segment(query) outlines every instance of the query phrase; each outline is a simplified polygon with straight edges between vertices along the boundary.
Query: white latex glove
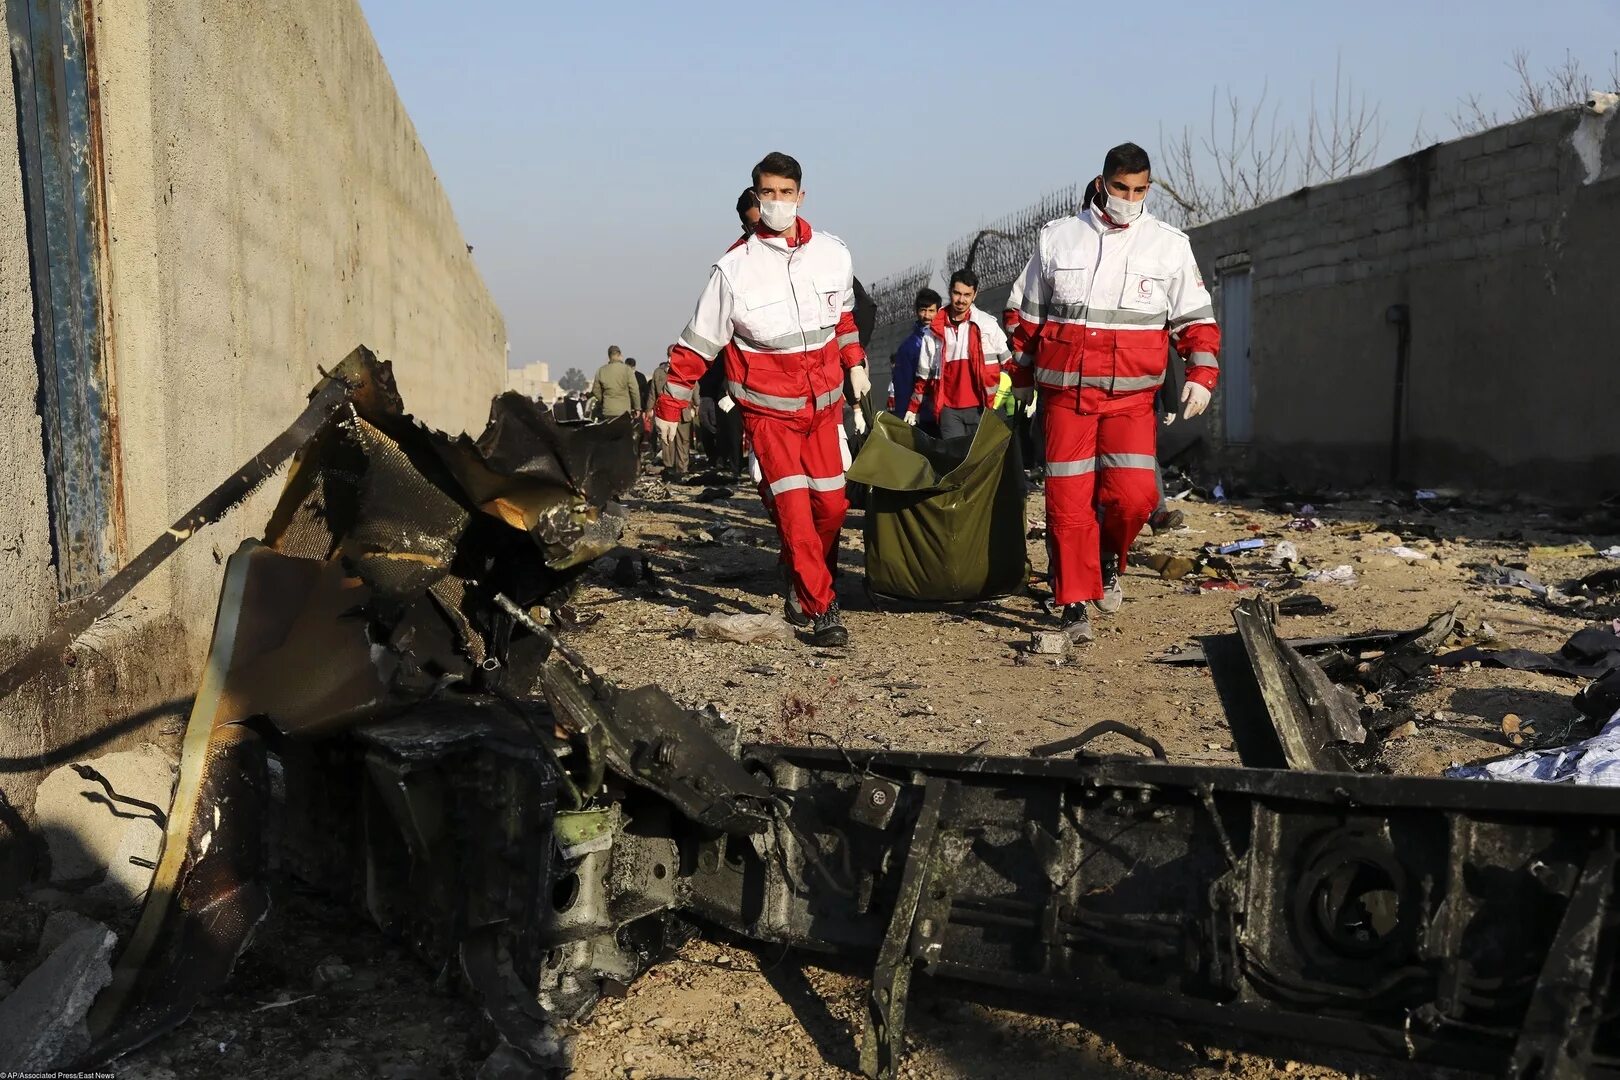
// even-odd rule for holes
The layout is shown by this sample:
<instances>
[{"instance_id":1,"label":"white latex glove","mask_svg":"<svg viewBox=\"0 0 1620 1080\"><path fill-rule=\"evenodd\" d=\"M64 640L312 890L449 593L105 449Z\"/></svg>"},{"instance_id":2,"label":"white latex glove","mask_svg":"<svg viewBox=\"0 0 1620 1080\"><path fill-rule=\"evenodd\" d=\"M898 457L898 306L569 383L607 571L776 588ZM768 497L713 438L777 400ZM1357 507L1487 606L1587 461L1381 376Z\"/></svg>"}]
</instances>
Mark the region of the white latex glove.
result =
<instances>
[{"instance_id":1,"label":"white latex glove","mask_svg":"<svg viewBox=\"0 0 1620 1080\"><path fill-rule=\"evenodd\" d=\"M1173 412L1162 413L1161 421L1163 425L1167 427L1173 424L1177 418L1177 413Z\"/></svg>"},{"instance_id":2,"label":"white latex glove","mask_svg":"<svg viewBox=\"0 0 1620 1080\"><path fill-rule=\"evenodd\" d=\"M867 431L867 422L862 408L857 405L853 410L853 426L854 430L857 435L864 435Z\"/></svg>"},{"instance_id":3,"label":"white latex glove","mask_svg":"<svg viewBox=\"0 0 1620 1080\"><path fill-rule=\"evenodd\" d=\"M1211 392L1199 384L1190 381L1184 384L1181 399L1183 406L1181 418L1189 420L1205 411L1212 397Z\"/></svg>"},{"instance_id":4,"label":"white latex glove","mask_svg":"<svg viewBox=\"0 0 1620 1080\"><path fill-rule=\"evenodd\" d=\"M905 423L909 426L915 427L918 422L918 414L914 411L908 411L905 415L904 419Z\"/></svg>"},{"instance_id":5,"label":"white latex glove","mask_svg":"<svg viewBox=\"0 0 1620 1080\"><path fill-rule=\"evenodd\" d=\"M654 427L657 438L661 441L675 439L679 428L679 422L654 417Z\"/></svg>"},{"instance_id":6,"label":"white latex glove","mask_svg":"<svg viewBox=\"0 0 1620 1080\"><path fill-rule=\"evenodd\" d=\"M849 369L849 377L851 389L854 397L857 401L863 399L869 394L871 387L870 377L866 366L862 364Z\"/></svg>"}]
</instances>

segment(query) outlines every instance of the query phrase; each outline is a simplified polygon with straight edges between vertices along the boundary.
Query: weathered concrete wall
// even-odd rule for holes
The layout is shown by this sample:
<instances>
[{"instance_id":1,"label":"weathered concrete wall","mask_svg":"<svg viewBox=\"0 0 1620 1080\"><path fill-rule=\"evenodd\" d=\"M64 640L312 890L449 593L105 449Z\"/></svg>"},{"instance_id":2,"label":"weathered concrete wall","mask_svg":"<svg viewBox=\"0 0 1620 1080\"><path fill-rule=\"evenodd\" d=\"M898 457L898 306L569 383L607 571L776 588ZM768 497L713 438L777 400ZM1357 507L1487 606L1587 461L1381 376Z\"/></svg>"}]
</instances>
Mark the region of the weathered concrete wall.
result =
<instances>
[{"instance_id":1,"label":"weathered concrete wall","mask_svg":"<svg viewBox=\"0 0 1620 1080\"><path fill-rule=\"evenodd\" d=\"M41 418L37 409L38 369L33 357L34 311L22 177L17 157L18 121L13 80L0 79L0 578L8 592L6 603L0 605L0 640L31 635L43 627L56 594L52 570ZM6 11L0 6L0 25L4 25Z\"/></svg>"},{"instance_id":2,"label":"weathered concrete wall","mask_svg":"<svg viewBox=\"0 0 1620 1080\"><path fill-rule=\"evenodd\" d=\"M397 94L356 0L220 4L199 0L94 0L92 11L104 149L108 251L102 270L110 360L118 410L127 551L138 551L296 416L317 376L362 342L393 363L403 394L416 415L438 428L479 431L506 374L505 326L477 271L445 194ZM27 717L20 702L0 706L0 757L67 742L122 713L156 708L190 692L211 631L222 558L262 526L279 485L275 482L199 537L126 601L95 642L101 655L60 671L53 697ZM31 597L6 614L5 633L28 636L54 608L30 335L32 331L9 81L4 89L0 202L0 434L9 455L0 486L0 565Z\"/></svg>"},{"instance_id":3,"label":"weathered concrete wall","mask_svg":"<svg viewBox=\"0 0 1620 1080\"><path fill-rule=\"evenodd\" d=\"M1246 253L1253 277L1252 337L1253 439L1220 455L1261 483L1350 484L1389 481L1395 405L1397 328L1385 319L1391 305L1407 305L1411 330L1401 483L1531 489L1572 495L1613 490L1620 467L1620 430L1613 421L1613 402L1620 399L1620 306L1615 303L1614 245L1620 223L1620 124L1569 109L1417 152L1378 170L1286 198L1193 231L1193 245L1207 276L1218 281L1218 266Z\"/></svg>"}]
</instances>

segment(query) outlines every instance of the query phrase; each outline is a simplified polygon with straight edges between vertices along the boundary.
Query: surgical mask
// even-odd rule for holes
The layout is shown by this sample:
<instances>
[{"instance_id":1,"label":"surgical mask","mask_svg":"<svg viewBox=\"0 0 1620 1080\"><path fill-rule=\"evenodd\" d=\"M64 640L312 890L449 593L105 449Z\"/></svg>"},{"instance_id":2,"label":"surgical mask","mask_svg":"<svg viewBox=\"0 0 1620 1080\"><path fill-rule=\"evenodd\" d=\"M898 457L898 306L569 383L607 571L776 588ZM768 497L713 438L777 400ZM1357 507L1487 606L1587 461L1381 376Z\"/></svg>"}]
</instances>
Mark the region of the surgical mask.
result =
<instances>
[{"instance_id":1,"label":"surgical mask","mask_svg":"<svg viewBox=\"0 0 1620 1080\"><path fill-rule=\"evenodd\" d=\"M760 204L761 222L768 231L775 233L785 232L793 226L797 216L797 203L787 200L762 200Z\"/></svg>"},{"instance_id":2,"label":"surgical mask","mask_svg":"<svg viewBox=\"0 0 1620 1080\"><path fill-rule=\"evenodd\" d=\"M1142 213L1145 205L1145 200L1132 202L1109 193L1105 197L1104 208L1109 217L1116 223L1120 225L1128 225L1134 222Z\"/></svg>"}]
</instances>

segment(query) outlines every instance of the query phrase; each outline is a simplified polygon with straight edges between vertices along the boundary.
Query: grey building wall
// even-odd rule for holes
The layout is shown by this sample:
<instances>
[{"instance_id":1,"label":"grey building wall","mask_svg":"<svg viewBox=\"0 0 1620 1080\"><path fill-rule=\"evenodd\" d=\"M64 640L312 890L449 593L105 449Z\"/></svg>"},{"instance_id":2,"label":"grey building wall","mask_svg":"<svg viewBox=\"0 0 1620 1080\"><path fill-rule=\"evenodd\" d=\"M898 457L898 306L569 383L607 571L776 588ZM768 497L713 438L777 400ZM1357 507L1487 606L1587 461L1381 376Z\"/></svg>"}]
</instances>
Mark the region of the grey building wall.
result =
<instances>
[{"instance_id":1,"label":"grey building wall","mask_svg":"<svg viewBox=\"0 0 1620 1080\"><path fill-rule=\"evenodd\" d=\"M357 2L217 4L202 0L96 0L91 6L100 115L106 241L99 266L122 495L118 528L124 552L137 552L297 415L322 366L331 366L361 342L393 362L408 406L434 427L478 431L505 376L505 325L475 266L436 173L398 96ZM123 732L123 743L179 729L211 632L222 558L262 526L280 483L276 481L199 536L89 634L68 665L0 706L0 758L17 767L0 773L0 791L26 812L33 782L18 764L133 712L152 721ZM0 469L0 563L13 596L0 615L0 655L29 643L57 608L35 391L32 321L11 80L4 80L0 101L0 432L5 468Z\"/></svg>"},{"instance_id":2,"label":"grey building wall","mask_svg":"<svg viewBox=\"0 0 1620 1080\"><path fill-rule=\"evenodd\" d=\"M1391 307L1403 304L1410 318L1410 342L1399 482L1421 486L1456 485L1570 494L1613 490L1620 475L1620 431L1613 419L1620 393L1620 304L1615 303L1620 220L1620 123L1568 109L1420 151L1375 171L1295 194L1190 233L1199 263L1217 290L1218 314L1230 322L1218 285L1246 263L1252 282L1250 377L1253 430L1245 445L1221 445L1215 463L1262 483L1355 485L1390 481L1395 416L1398 327L1388 320ZM1234 380L1217 393L1213 429L1220 443ZM1227 373L1243 359L1227 352Z\"/></svg>"}]
</instances>

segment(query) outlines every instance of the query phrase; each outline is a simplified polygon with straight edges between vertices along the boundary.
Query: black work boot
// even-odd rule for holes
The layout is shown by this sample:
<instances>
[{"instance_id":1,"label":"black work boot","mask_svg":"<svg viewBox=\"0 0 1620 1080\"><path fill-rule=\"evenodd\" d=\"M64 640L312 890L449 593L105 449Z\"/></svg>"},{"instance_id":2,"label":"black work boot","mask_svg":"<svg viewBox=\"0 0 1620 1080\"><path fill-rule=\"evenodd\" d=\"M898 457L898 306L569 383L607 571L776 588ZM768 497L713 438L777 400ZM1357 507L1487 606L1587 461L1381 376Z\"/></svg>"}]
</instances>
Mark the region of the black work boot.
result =
<instances>
[{"instance_id":1,"label":"black work boot","mask_svg":"<svg viewBox=\"0 0 1620 1080\"><path fill-rule=\"evenodd\" d=\"M1072 644L1078 645L1093 642L1094 637L1085 603L1067 604L1063 609L1061 627L1062 632L1068 636Z\"/></svg>"},{"instance_id":2,"label":"black work boot","mask_svg":"<svg viewBox=\"0 0 1620 1080\"><path fill-rule=\"evenodd\" d=\"M848 633L842 622L839 606L835 601L824 613L815 618L811 638L812 644L818 647L842 647L848 644Z\"/></svg>"}]
</instances>

